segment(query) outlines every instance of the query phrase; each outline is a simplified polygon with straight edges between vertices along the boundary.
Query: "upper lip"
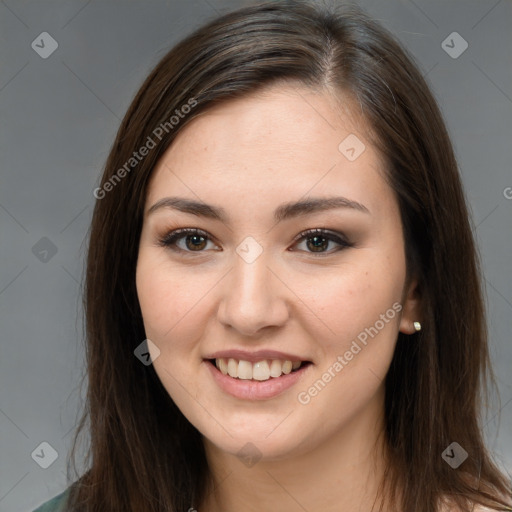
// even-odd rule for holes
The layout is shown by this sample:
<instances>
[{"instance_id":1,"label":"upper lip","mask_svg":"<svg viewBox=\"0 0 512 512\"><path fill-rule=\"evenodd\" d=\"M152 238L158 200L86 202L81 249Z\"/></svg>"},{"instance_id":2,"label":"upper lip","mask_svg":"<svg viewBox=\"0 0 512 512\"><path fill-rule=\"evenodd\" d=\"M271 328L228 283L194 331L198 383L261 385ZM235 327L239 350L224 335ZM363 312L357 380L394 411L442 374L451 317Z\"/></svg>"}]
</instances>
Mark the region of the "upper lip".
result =
<instances>
[{"instance_id":1,"label":"upper lip","mask_svg":"<svg viewBox=\"0 0 512 512\"><path fill-rule=\"evenodd\" d=\"M309 360L300 356L274 350L266 350L250 351L235 349L219 351L217 351L205 357L205 359L232 358L238 360L243 360L255 363L264 360L270 359L285 360L289 360L293 362L300 361L309 361Z\"/></svg>"}]
</instances>

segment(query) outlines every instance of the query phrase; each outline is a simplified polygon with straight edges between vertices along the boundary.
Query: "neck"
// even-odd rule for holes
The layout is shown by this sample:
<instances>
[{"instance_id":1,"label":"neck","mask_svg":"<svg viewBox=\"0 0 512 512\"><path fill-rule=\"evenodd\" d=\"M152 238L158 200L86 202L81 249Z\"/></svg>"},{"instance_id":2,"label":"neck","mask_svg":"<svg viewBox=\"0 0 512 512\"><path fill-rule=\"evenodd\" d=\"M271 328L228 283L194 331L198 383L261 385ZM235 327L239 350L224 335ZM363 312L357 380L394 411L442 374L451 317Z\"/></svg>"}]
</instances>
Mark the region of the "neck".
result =
<instances>
[{"instance_id":1,"label":"neck","mask_svg":"<svg viewBox=\"0 0 512 512\"><path fill-rule=\"evenodd\" d=\"M211 472L213 486L208 492L197 512L258 512L262 510L273 512L285 510L292 512L319 510L326 512L379 510L381 499L378 492L384 473L384 457L385 451L383 411L383 396L379 393L381 408L369 407L321 444L317 444L312 450L298 455L291 454L278 460L261 460L251 467L245 466L237 456L223 451L204 438L206 454Z\"/></svg>"}]
</instances>

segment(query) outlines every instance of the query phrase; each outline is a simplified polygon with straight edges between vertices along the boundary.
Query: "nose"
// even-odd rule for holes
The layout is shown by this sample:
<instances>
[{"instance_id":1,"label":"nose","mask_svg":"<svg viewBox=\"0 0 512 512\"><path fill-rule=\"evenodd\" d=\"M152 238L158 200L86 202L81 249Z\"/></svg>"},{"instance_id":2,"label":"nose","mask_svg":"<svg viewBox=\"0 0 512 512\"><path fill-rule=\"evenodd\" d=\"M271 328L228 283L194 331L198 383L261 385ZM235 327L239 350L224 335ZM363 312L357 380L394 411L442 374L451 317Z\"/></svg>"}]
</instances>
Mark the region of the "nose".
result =
<instances>
[{"instance_id":1,"label":"nose","mask_svg":"<svg viewBox=\"0 0 512 512\"><path fill-rule=\"evenodd\" d=\"M289 315L287 296L291 293L275 271L269 268L269 262L264 251L255 261L248 263L236 253L234 257L234 266L223 281L222 297L218 312L218 319L225 326L234 329L244 336L254 336L266 328L282 326L286 323Z\"/></svg>"}]
</instances>

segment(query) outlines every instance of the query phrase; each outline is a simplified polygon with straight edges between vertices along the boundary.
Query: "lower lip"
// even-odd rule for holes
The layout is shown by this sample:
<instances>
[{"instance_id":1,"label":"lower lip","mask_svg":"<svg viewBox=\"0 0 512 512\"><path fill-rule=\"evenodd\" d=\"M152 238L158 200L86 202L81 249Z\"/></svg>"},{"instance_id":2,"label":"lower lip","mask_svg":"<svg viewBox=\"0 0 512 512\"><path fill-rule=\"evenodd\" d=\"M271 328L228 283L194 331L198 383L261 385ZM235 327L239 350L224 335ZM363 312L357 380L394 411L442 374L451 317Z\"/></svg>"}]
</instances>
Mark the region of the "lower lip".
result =
<instances>
[{"instance_id":1,"label":"lower lip","mask_svg":"<svg viewBox=\"0 0 512 512\"><path fill-rule=\"evenodd\" d=\"M205 360L206 365L211 373L215 381L223 391L237 398L247 400L263 400L273 398L290 388L302 378L312 364L310 363L289 374L284 374L276 378L271 378L265 381L246 380L235 378L225 375L213 364L209 361Z\"/></svg>"}]
</instances>

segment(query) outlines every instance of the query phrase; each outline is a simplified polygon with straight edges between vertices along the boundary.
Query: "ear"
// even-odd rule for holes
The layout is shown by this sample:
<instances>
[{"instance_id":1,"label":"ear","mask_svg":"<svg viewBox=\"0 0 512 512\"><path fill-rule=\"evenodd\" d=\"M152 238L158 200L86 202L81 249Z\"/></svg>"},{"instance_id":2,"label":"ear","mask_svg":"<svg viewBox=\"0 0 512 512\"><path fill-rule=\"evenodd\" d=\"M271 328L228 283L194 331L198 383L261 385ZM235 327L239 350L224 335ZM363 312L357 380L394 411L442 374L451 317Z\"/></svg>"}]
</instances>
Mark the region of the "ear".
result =
<instances>
[{"instance_id":1,"label":"ear","mask_svg":"<svg viewBox=\"0 0 512 512\"><path fill-rule=\"evenodd\" d=\"M422 322L421 309L421 296L417 280L413 279L405 291L404 289L404 296L402 302L402 314L400 322L399 331L405 334L411 335L417 332L414 327L414 322Z\"/></svg>"}]
</instances>

